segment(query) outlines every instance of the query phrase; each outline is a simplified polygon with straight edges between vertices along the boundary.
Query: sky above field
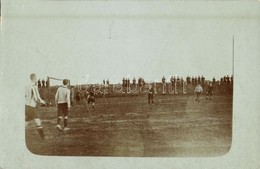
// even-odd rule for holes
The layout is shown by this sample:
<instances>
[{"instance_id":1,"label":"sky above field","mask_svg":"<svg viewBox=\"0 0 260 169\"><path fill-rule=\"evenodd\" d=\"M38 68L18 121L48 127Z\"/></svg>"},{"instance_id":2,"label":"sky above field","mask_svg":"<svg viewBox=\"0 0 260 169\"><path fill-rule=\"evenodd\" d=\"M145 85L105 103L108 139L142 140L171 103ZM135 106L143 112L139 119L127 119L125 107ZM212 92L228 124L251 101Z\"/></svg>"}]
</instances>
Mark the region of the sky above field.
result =
<instances>
[{"instance_id":1,"label":"sky above field","mask_svg":"<svg viewBox=\"0 0 260 169\"><path fill-rule=\"evenodd\" d=\"M33 62L37 62L38 58L41 60L41 64L33 66L39 77L53 76L59 78L68 78L75 82L84 79L88 76L89 81L100 82L104 79L109 79L114 82L121 81L121 78L129 76L132 80L133 77L142 77L148 80L152 80L161 79L162 76L169 77L170 75L191 76L203 75L207 78L218 77L232 74L232 31L225 30L224 26L214 21L207 21L206 24L202 21L182 20L175 21L167 20L112 20L72 20L57 20L48 25L42 21L41 26L37 27L38 31L30 32L31 40L31 45L36 47L31 48L33 55L37 56ZM41 40L40 36L50 36L49 38Z\"/></svg>"},{"instance_id":2,"label":"sky above field","mask_svg":"<svg viewBox=\"0 0 260 169\"><path fill-rule=\"evenodd\" d=\"M28 77L31 72L35 72L41 79L49 76L59 78L66 78L70 79L72 84L81 83L85 81L89 83L102 83L103 79L108 79L114 83L121 82L123 77L136 78L141 77L149 81L159 81L164 75L168 81L171 75L177 75L185 77L188 75L193 76L204 75L206 79L219 78L225 75L232 75L232 66L233 62L232 51L232 40L234 35L236 43L236 26L232 17L225 18L218 10L214 8L213 12L209 10L204 13L198 14L193 10L193 12L174 13L167 15L159 12L149 13L149 9L145 9L146 13L137 12L135 16L131 10L120 15L111 14L103 15L97 15L93 14L90 16L84 13L84 7L78 7L74 12L63 14L64 9L60 8L55 9L57 14L41 15L33 15L33 17L21 18L16 20L16 26L22 29L15 33L25 42L21 44L22 51L26 61L30 66L25 70ZM32 7L24 6L23 13L27 10L32 10ZM48 4L40 12L47 10ZM73 7L66 6L68 11ZM166 7L169 12L171 10ZM197 14L192 16L193 13Z\"/></svg>"}]
</instances>

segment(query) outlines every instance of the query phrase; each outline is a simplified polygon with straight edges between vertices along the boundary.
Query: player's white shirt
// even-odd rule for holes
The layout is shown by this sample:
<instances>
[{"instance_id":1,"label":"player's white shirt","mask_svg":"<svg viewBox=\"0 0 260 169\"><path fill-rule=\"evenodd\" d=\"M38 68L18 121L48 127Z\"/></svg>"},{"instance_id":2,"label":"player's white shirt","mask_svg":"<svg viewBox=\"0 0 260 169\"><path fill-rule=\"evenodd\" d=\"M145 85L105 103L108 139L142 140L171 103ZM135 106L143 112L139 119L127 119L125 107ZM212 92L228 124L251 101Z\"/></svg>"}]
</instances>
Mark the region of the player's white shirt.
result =
<instances>
[{"instance_id":1,"label":"player's white shirt","mask_svg":"<svg viewBox=\"0 0 260 169\"><path fill-rule=\"evenodd\" d=\"M69 108L70 106L70 90L66 87L68 86L61 86L63 87L59 87L56 93L55 98L55 102L59 104L60 103L67 103Z\"/></svg>"},{"instance_id":2,"label":"player's white shirt","mask_svg":"<svg viewBox=\"0 0 260 169\"><path fill-rule=\"evenodd\" d=\"M36 107L36 102L42 102L42 100L38 91L38 87L37 87L36 83L31 82L30 84L26 86L25 91L25 105L33 107Z\"/></svg>"},{"instance_id":3,"label":"player's white shirt","mask_svg":"<svg viewBox=\"0 0 260 169\"><path fill-rule=\"evenodd\" d=\"M194 91L197 92L203 92L203 90L202 86L198 85L198 87L197 85Z\"/></svg>"}]
</instances>

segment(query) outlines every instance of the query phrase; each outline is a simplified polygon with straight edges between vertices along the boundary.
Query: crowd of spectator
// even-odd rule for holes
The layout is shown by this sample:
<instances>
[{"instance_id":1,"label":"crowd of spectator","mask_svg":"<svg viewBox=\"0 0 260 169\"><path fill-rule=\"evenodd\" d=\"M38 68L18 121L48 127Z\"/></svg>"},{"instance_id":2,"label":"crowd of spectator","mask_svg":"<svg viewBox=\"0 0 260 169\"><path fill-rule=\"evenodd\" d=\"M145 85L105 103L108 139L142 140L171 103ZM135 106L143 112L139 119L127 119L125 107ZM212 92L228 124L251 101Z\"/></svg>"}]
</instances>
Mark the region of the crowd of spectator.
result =
<instances>
[{"instance_id":1,"label":"crowd of spectator","mask_svg":"<svg viewBox=\"0 0 260 169\"><path fill-rule=\"evenodd\" d=\"M233 91L233 76L226 75L218 79L217 80L214 76L212 79L206 79L203 75L195 76L188 76L184 78L176 75L177 76L170 76L166 79L164 75L161 79L161 82L157 82L158 87L157 89L162 92L162 88L161 88L159 83L161 83L161 85L165 84L164 90L170 90L166 85L166 82L168 87L170 83L172 86L171 90L173 90L178 93L183 93L187 91L190 92L199 84L201 85L203 89L207 90L210 85L217 91L221 93L232 93ZM130 78L123 78L122 81L122 89L123 93L127 93L131 87L131 90L136 89L140 91L146 90L146 88L149 83L149 82L144 80L144 78L140 77L138 79L134 78L130 80ZM82 99L81 93L77 88L74 96L74 91L73 86L71 86L73 91L72 90L73 95L71 96L76 99L74 100L79 103ZM38 87L41 88L49 88L49 80L39 79L38 82ZM103 84L107 86L106 93L112 90L114 88L109 88L110 83L108 78L107 80L103 80ZM130 85L134 85L139 87L137 88Z\"/></svg>"},{"instance_id":2,"label":"crowd of spectator","mask_svg":"<svg viewBox=\"0 0 260 169\"><path fill-rule=\"evenodd\" d=\"M105 78L103 81L103 85L109 85L109 79L105 80Z\"/></svg>"},{"instance_id":3,"label":"crowd of spectator","mask_svg":"<svg viewBox=\"0 0 260 169\"><path fill-rule=\"evenodd\" d=\"M229 77L229 75L222 77L218 80L216 80L214 76L212 80L206 80L204 76L202 75L195 76L191 76L190 78L189 74L186 78L186 82L183 77L176 76L172 76L168 79L170 83L175 84L175 83L178 85L182 85L183 83L195 85L197 84L201 84L202 86L205 84L210 82L211 83L214 85L219 84L217 83L224 84L232 84L233 82L233 76ZM132 80L132 83L131 82L131 80L128 78L123 78L122 81L122 86L125 87L130 86L130 84L132 84L136 85L136 80L134 77ZM137 83L140 87L145 85L146 82L145 82L144 78L139 77ZM161 80L162 83L167 83L167 80L164 75Z\"/></svg>"},{"instance_id":4,"label":"crowd of spectator","mask_svg":"<svg viewBox=\"0 0 260 169\"><path fill-rule=\"evenodd\" d=\"M41 82L40 78L38 81L38 88L48 88L49 86L49 79L47 78L46 82L43 78Z\"/></svg>"}]
</instances>

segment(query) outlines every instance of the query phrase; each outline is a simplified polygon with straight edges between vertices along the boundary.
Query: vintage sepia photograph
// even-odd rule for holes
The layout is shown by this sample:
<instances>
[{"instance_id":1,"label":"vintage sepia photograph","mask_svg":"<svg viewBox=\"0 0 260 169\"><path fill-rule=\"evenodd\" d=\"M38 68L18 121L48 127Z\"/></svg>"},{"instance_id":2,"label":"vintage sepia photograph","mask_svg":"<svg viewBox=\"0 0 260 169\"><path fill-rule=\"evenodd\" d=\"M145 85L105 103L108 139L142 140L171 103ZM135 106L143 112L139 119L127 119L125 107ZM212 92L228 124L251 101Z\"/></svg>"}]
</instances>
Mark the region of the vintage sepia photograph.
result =
<instances>
[{"instance_id":1,"label":"vintage sepia photograph","mask_svg":"<svg viewBox=\"0 0 260 169\"><path fill-rule=\"evenodd\" d=\"M69 0L11 0L0 0L0 116L0 169L33 168L46 169L50 168L137 169L209 169L224 168L233 169L260 169L259 157L260 139L259 89L260 39L260 1L173 1L169 0L157 1L141 1L129 0L125 1L105 0L92 1L84 0L77 1Z\"/></svg>"},{"instance_id":2,"label":"vintage sepia photograph","mask_svg":"<svg viewBox=\"0 0 260 169\"><path fill-rule=\"evenodd\" d=\"M26 88L25 93L25 122L26 147L33 153L38 155L59 156L108 156L131 157L204 157L221 156L227 153L232 145L232 127L233 69L233 62L235 51L235 40L234 31L227 29L214 18L207 21L208 25L202 25L205 19L169 18L159 17L143 18L138 16L126 18L115 17L94 19L84 18L80 20L75 18L53 18L48 20L35 17L33 21L37 30L49 37L46 42L35 40L37 48L33 49L34 53L42 58L49 56L54 57L43 65L29 65L32 69L24 78L28 80L28 84L24 84ZM62 41L57 43L54 39L62 36ZM32 29L30 33L32 37L37 32ZM57 31L54 27L59 28L64 27L63 31ZM60 52L59 46L64 50L66 52ZM53 24L47 24L50 20Z\"/></svg>"}]
</instances>

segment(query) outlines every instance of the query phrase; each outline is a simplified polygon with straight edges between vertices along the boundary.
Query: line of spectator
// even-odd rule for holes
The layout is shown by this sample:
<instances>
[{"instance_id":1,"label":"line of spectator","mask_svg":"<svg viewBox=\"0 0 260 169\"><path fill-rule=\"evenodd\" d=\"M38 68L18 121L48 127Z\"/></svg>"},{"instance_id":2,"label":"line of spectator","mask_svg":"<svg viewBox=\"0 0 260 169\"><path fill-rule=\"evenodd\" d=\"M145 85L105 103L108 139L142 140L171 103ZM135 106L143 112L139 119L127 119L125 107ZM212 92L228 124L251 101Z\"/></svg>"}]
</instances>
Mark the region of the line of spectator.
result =
<instances>
[{"instance_id":1,"label":"line of spectator","mask_svg":"<svg viewBox=\"0 0 260 169\"><path fill-rule=\"evenodd\" d=\"M200 84L204 85L206 82L206 80L204 76L202 75L203 76L198 75L200 76L187 76L186 79L186 83L188 84L197 85L195 84ZM228 75L221 78L217 81L214 76L212 80L213 81L211 81L213 85L220 83L221 84L227 83L228 84L232 84L233 82L233 76L229 77ZM171 78L169 79L172 84L183 84L184 80L183 77L175 76L171 76ZM132 84L136 84L136 79L134 78L132 79L132 83L131 82L129 78L123 78L122 81L122 86L125 87L131 86L129 85ZM145 82L144 78L139 77L137 82L140 88L141 87L145 85ZM162 83L166 83L166 79L164 75L161 80ZM103 82L104 84L104 81Z\"/></svg>"},{"instance_id":2,"label":"line of spectator","mask_svg":"<svg viewBox=\"0 0 260 169\"><path fill-rule=\"evenodd\" d=\"M48 88L49 86L49 79L46 80L46 82L43 78L41 82L40 78L38 81L38 88Z\"/></svg>"},{"instance_id":3,"label":"line of spectator","mask_svg":"<svg viewBox=\"0 0 260 169\"><path fill-rule=\"evenodd\" d=\"M133 85L138 84L139 87L141 87L145 85L145 81L144 78L139 77L137 82L135 78L135 76L132 80L132 83ZM125 87L129 87L131 83L130 79L128 78L123 78L122 81L122 86Z\"/></svg>"},{"instance_id":4,"label":"line of spectator","mask_svg":"<svg viewBox=\"0 0 260 169\"><path fill-rule=\"evenodd\" d=\"M104 78L103 83L104 86L106 84L109 85L109 79L105 80Z\"/></svg>"}]
</instances>

